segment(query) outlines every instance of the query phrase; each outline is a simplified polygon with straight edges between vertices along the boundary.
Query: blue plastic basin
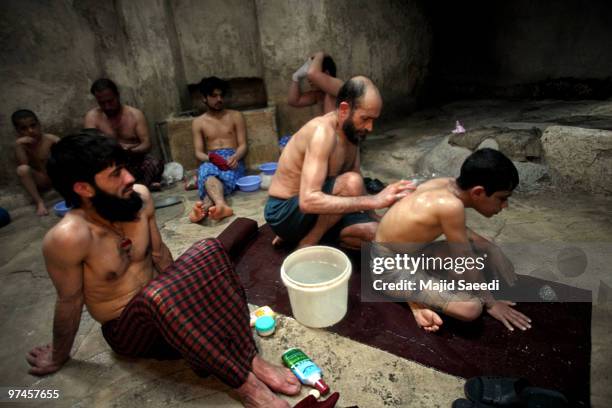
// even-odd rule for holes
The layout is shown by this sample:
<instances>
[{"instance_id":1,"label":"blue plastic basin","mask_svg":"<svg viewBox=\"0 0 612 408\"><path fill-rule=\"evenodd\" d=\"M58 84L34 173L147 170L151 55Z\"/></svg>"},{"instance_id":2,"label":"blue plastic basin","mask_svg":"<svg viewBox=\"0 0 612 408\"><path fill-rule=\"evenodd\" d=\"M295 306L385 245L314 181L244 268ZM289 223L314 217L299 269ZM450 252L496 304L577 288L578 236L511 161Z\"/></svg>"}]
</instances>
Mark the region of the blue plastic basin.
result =
<instances>
[{"instance_id":1,"label":"blue plastic basin","mask_svg":"<svg viewBox=\"0 0 612 408\"><path fill-rule=\"evenodd\" d=\"M57 216L62 217L70 210L73 208L69 206L67 206L65 201L61 201L54 205L54 211Z\"/></svg>"},{"instance_id":2,"label":"blue plastic basin","mask_svg":"<svg viewBox=\"0 0 612 408\"><path fill-rule=\"evenodd\" d=\"M261 177L256 175L250 176L243 177L237 180L236 184L240 191L246 192L250 192L255 191L259 189L261 184Z\"/></svg>"},{"instance_id":3,"label":"blue plastic basin","mask_svg":"<svg viewBox=\"0 0 612 408\"><path fill-rule=\"evenodd\" d=\"M274 174L276 169L277 169L277 163L275 162L270 162L259 165L259 168L264 174L268 175L272 175Z\"/></svg>"}]
</instances>

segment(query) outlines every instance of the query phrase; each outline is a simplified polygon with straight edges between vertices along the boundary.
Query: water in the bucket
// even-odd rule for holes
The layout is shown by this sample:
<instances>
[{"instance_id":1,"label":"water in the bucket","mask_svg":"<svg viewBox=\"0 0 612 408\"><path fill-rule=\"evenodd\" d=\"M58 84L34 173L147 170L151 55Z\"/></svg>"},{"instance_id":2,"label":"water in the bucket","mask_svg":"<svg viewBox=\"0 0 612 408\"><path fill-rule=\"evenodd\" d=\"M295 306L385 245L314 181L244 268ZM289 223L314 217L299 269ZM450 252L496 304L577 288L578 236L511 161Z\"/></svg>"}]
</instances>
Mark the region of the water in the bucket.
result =
<instances>
[{"instance_id":1,"label":"water in the bucket","mask_svg":"<svg viewBox=\"0 0 612 408\"><path fill-rule=\"evenodd\" d=\"M287 271L288 276L295 281L305 284L316 284L332 280L337 277L342 273L342 269L336 265L317 261L304 261L296 264Z\"/></svg>"}]
</instances>

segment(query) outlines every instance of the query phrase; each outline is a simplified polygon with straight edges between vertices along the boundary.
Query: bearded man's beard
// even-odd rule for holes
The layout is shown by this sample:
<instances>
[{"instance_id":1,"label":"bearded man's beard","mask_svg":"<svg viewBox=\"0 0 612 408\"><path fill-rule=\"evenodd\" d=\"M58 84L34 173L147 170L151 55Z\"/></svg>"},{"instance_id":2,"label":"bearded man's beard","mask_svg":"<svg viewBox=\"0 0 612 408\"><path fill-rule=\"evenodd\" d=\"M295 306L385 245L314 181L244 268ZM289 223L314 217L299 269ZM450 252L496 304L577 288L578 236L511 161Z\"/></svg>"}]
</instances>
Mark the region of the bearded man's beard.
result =
<instances>
[{"instance_id":1,"label":"bearded man's beard","mask_svg":"<svg viewBox=\"0 0 612 408\"><path fill-rule=\"evenodd\" d=\"M347 138L351 143L355 145L359 145L365 138L369 132L368 130L364 129L359 130L355 128L353 119L352 115L343 123L342 129Z\"/></svg>"},{"instance_id":2,"label":"bearded man's beard","mask_svg":"<svg viewBox=\"0 0 612 408\"><path fill-rule=\"evenodd\" d=\"M105 219L111 222L128 222L136 220L143 205L142 197L137 192L133 191L128 198L122 198L109 194L94 186L96 193L91 199L92 205L98 214Z\"/></svg>"}]
</instances>

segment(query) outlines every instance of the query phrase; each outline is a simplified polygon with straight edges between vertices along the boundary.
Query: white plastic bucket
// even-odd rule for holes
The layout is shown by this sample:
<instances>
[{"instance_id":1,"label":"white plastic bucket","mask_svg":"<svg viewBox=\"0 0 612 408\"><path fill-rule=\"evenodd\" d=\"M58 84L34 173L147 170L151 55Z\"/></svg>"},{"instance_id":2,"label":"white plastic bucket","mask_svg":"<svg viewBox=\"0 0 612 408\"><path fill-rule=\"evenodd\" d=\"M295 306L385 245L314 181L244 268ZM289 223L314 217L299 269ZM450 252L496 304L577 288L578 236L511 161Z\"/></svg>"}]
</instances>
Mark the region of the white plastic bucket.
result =
<instances>
[{"instance_id":1,"label":"white plastic bucket","mask_svg":"<svg viewBox=\"0 0 612 408\"><path fill-rule=\"evenodd\" d=\"M313 246L300 249L289 255L284 261L281 267L281 278L288 291L289 298L293 314L296 320L303 325L314 328L328 327L337 323L346 315L348 303L348 283L352 270L351 262L343 252L335 248L324 246ZM327 277L323 280L304 279L303 266L306 265L315 269L318 264L322 265L321 270L326 272ZM307 278L318 275L314 273Z\"/></svg>"}]
</instances>

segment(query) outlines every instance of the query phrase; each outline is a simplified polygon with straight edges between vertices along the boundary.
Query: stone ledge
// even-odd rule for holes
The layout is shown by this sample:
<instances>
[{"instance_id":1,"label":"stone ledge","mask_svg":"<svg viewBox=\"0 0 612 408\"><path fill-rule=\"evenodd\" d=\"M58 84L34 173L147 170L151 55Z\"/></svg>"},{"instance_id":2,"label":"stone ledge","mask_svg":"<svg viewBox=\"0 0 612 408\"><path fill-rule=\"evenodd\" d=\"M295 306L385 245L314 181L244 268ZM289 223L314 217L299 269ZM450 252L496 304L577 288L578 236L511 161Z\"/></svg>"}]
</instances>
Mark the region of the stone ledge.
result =
<instances>
[{"instance_id":1,"label":"stone ledge","mask_svg":"<svg viewBox=\"0 0 612 408\"><path fill-rule=\"evenodd\" d=\"M550 126L545 131L541 139L546 162L549 166L552 184L565 191L585 191L600 194L612 194L612 131L589 129L566 126Z\"/></svg>"}]
</instances>

